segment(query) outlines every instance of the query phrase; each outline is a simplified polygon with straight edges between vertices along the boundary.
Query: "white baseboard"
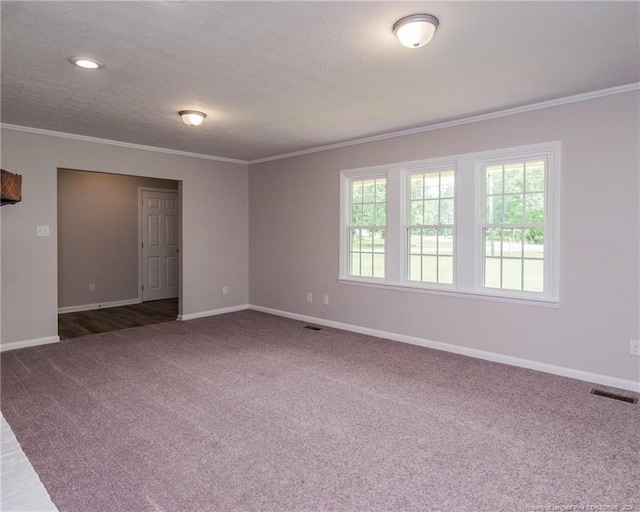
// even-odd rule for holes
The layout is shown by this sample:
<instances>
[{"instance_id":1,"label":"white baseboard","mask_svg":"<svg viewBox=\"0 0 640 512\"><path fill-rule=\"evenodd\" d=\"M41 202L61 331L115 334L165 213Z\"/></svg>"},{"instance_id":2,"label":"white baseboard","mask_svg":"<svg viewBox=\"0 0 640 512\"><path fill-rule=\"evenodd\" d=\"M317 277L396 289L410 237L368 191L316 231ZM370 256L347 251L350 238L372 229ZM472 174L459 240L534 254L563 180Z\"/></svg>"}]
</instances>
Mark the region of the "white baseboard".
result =
<instances>
[{"instance_id":1,"label":"white baseboard","mask_svg":"<svg viewBox=\"0 0 640 512\"><path fill-rule=\"evenodd\" d=\"M640 382L553 365L536 361L528 360L491 352L445 343L334 321L260 306L246 304L178 316L177 320L183 321L235 312L249 309L301 321L392 340L481 359L534 370L584 381L636 392L640 392ZM59 335L41 338L0 344L0 352L60 342Z\"/></svg>"},{"instance_id":2,"label":"white baseboard","mask_svg":"<svg viewBox=\"0 0 640 512\"><path fill-rule=\"evenodd\" d=\"M481 359L529 369L598 384L636 392L640 392L640 382L613 377L549 364L466 347L409 336L318 318L259 306L251 305L250 309L292 319L325 326L392 340Z\"/></svg>"},{"instance_id":3,"label":"white baseboard","mask_svg":"<svg viewBox=\"0 0 640 512\"><path fill-rule=\"evenodd\" d=\"M137 304L141 303L140 298L134 298L125 300L113 301L100 303L81 305L64 307L58 308L58 314L85 311L115 307Z\"/></svg>"},{"instance_id":4,"label":"white baseboard","mask_svg":"<svg viewBox=\"0 0 640 512\"><path fill-rule=\"evenodd\" d=\"M54 336L21 341L5 343L0 344L0 351L2 352L19 349L43 345L60 342L60 339L58 335Z\"/></svg>"},{"instance_id":5,"label":"white baseboard","mask_svg":"<svg viewBox=\"0 0 640 512\"><path fill-rule=\"evenodd\" d=\"M178 315L177 320L184 321L196 319L211 316L235 312L245 310L251 307L247 304L243 304L245 305L234 306L212 310L189 314L183 315Z\"/></svg>"}]
</instances>

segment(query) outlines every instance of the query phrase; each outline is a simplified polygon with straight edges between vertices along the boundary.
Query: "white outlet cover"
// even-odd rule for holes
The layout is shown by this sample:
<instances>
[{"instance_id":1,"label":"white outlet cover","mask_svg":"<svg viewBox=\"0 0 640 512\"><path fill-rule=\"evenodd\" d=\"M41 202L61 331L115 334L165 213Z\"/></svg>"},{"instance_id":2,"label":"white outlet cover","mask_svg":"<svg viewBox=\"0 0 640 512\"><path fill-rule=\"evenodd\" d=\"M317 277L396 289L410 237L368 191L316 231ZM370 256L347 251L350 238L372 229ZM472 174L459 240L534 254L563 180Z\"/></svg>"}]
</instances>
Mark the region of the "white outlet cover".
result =
<instances>
[{"instance_id":1,"label":"white outlet cover","mask_svg":"<svg viewBox=\"0 0 640 512\"><path fill-rule=\"evenodd\" d=\"M37 225L36 228L36 237L49 237L50 235L50 226L48 225Z\"/></svg>"}]
</instances>

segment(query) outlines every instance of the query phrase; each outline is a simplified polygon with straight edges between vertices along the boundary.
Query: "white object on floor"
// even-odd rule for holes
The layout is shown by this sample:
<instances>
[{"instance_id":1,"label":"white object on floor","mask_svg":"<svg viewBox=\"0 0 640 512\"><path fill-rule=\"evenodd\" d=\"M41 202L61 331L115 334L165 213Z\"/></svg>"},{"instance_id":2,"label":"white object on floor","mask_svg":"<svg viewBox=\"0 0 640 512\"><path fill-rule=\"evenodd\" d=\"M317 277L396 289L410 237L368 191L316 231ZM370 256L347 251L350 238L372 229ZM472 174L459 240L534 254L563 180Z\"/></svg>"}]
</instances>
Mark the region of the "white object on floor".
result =
<instances>
[{"instance_id":1,"label":"white object on floor","mask_svg":"<svg viewBox=\"0 0 640 512\"><path fill-rule=\"evenodd\" d=\"M57 508L51 500L48 493L22 449L5 418L0 414L0 437L1 441L0 448L0 511L9 512L31 511L46 512L58 512Z\"/></svg>"}]
</instances>

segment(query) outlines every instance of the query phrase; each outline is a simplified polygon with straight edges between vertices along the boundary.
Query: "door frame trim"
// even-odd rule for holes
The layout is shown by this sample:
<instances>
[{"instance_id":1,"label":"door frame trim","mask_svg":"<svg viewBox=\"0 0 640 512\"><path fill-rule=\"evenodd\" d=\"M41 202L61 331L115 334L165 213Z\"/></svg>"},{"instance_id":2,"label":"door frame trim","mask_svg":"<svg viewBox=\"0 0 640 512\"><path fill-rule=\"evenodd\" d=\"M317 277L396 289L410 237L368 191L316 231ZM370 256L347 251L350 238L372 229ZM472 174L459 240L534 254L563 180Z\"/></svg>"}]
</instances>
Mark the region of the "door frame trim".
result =
<instances>
[{"instance_id":1,"label":"door frame trim","mask_svg":"<svg viewBox=\"0 0 640 512\"><path fill-rule=\"evenodd\" d=\"M138 303L143 303L143 253L142 249L143 235L143 228L142 224L143 220L143 191L158 192L167 192L176 194L178 203L178 242L178 271L177 275L178 279L178 299L180 304L181 291L182 289L182 208L180 188L176 189L166 189L142 186L138 188L137 208L138 214L138 288Z\"/></svg>"}]
</instances>

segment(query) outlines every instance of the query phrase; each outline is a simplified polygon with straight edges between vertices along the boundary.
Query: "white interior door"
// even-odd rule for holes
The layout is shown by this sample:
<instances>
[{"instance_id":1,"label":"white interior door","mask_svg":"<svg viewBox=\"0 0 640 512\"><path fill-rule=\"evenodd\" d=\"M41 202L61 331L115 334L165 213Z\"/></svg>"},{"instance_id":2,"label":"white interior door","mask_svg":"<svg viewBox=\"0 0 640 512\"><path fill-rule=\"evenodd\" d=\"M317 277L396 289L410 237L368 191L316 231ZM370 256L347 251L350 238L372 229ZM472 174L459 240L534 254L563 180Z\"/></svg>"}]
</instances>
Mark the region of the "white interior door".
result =
<instances>
[{"instance_id":1,"label":"white interior door","mask_svg":"<svg viewBox=\"0 0 640 512\"><path fill-rule=\"evenodd\" d=\"M178 227L178 193L171 191L164 191L142 190L141 212L142 226L142 302L178 297Z\"/></svg>"}]
</instances>

